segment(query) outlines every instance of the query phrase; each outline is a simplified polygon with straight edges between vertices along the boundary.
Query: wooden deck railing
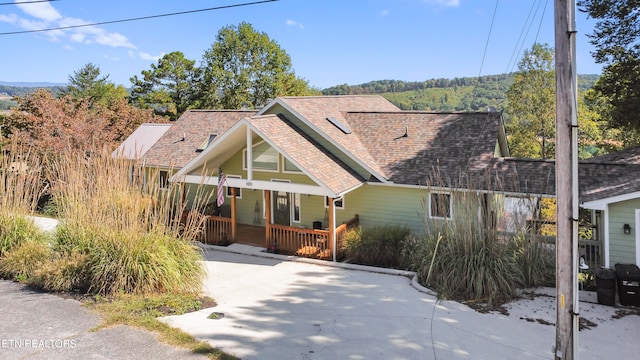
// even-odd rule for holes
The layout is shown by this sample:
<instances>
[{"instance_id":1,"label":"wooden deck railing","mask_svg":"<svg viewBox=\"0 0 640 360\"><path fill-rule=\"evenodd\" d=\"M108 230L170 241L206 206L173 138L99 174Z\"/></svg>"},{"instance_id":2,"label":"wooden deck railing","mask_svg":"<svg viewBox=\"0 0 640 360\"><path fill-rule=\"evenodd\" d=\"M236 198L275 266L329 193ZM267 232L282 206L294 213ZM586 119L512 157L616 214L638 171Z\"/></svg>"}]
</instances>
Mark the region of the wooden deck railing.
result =
<instances>
[{"instance_id":1,"label":"wooden deck railing","mask_svg":"<svg viewBox=\"0 0 640 360\"><path fill-rule=\"evenodd\" d=\"M201 242L208 244L219 245L228 243L232 241L231 237L232 219L218 216L206 216L204 221Z\"/></svg>"},{"instance_id":2,"label":"wooden deck railing","mask_svg":"<svg viewBox=\"0 0 640 360\"><path fill-rule=\"evenodd\" d=\"M274 224L270 226L270 236L271 242L270 246L282 253L291 254L308 257L319 257L320 253L330 252L329 235L329 230L308 229Z\"/></svg>"},{"instance_id":3,"label":"wooden deck railing","mask_svg":"<svg viewBox=\"0 0 640 360\"><path fill-rule=\"evenodd\" d=\"M271 242L268 246L282 253L296 255L304 257L327 259L331 259L333 255L331 246L329 230L324 230L299 228L274 224L270 226L270 236ZM348 229L359 225L359 216L355 215L354 217L336 228L336 242L338 250L343 249L345 235Z\"/></svg>"}]
</instances>

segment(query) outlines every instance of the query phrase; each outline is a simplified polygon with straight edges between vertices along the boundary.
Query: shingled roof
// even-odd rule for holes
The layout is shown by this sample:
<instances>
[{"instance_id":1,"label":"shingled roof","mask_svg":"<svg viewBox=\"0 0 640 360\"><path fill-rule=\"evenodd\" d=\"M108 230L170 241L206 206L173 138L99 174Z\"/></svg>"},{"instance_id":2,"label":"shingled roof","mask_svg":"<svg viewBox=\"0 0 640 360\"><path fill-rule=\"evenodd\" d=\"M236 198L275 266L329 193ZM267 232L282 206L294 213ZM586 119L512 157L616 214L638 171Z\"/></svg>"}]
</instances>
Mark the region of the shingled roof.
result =
<instances>
[{"instance_id":1,"label":"shingled roof","mask_svg":"<svg viewBox=\"0 0 640 360\"><path fill-rule=\"evenodd\" d=\"M248 116L254 115L257 111L221 110L188 110L174 122L172 127L150 148L145 157L145 161L148 166L154 166L180 168L185 165L199 154L196 150L212 134L220 135L226 131L234 124L241 119Z\"/></svg>"},{"instance_id":2,"label":"shingled roof","mask_svg":"<svg viewBox=\"0 0 640 360\"><path fill-rule=\"evenodd\" d=\"M374 159L367 146L359 136L353 133L345 133L327 118L335 118L339 124L346 125L347 130L351 127L346 115L349 112L365 111L384 112L400 112L401 110L383 97L375 95L352 95L350 96L320 96L298 97L283 97L276 99L281 101L298 115L302 117L324 136L330 139L339 146L349 155L358 160L378 174L384 174L384 171Z\"/></svg>"},{"instance_id":3,"label":"shingled roof","mask_svg":"<svg viewBox=\"0 0 640 360\"><path fill-rule=\"evenodd\" d=\"M333 192L338 194L354 188L366 181L307 134L303 132L282 115L266 115L253 117L248 120L257 131L267 138L301 169L305 170L311 177L327 187Z\"/></svg>"},{"instance_id":4,"label":"shingled roof","mask_svg":"<svg viewBox=\"0 0 640 360\"><path fill-rule=\"evenodd\" d=\"M395 111L397 112L349 112L346 116L349 125L388 180L395 183L416 185L425 183L436 174L439 179L434 179L453 186L459 185L460 178L465 178L471 164L478 161L487 161L494 158L501 119L500 113L444 113Z\"/></svg>"},{"instance_id":5,"label":"shingled roof","mask_svg":"<svg viewBox=\"0 0 640 360\"><path fill-rule=\"evenodd\" d=\"M555 160L547 160L506 158L498 158L487 162L475 163L468 177L473 182L469 186L473 189L487 189L515 193L550 196L555 196ZM580 161L578 166L579 178L579 201L582 203L604 199L640 191L640 164L632 164L622 163L593 161L589 160Z\"/></svg>"}]
</instances>

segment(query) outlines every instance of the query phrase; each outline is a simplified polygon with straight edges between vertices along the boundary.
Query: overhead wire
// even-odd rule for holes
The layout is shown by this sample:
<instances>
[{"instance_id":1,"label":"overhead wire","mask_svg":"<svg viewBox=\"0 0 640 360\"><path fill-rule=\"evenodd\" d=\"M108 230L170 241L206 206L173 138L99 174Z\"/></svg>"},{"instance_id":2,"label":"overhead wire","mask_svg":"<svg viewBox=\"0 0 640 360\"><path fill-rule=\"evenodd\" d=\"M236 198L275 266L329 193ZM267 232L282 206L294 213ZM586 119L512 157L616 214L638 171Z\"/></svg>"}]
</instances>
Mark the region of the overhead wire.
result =
<instances>
[{"instance_id":1,"label":"overhead wire","mask_svg":"<svg viewBox=\"0 0 640 360\"><path fill-rule=\"evenodd\" d=\"M58 0L31 0L33 1L28 1L12 2L0 3L0 6L5 5L12 5L25 4L38 3L47 2L60 1Z\"/></svg>"},{"instance_id":2,"label":"overhead wire","mask_svg":"<svg viewBox=\"0 0 640 360\"><path fill-rule=\"evenodd\" d=\"M518 49L521 41L524 42L523 36L525 32L526 25L531 17L536 2L534 1L530 9L526 19L521 30L520 34L513 51L510 59L507 65L505 72L509 74L512 62L517 62L517 59L516 54L519 53Z\"/></svg>"},{"instance_id":3,"label":"overhead wire","mask_svg":"<svg viewBox=\"0 0 640 360\"><path fill-rule=\"evenodd\" d=\"M517 59L522 51L523 46L524 47L526 39L529 34L529 32L534 23L534 21L539 11L542 0L538 0L537 2L538 6L536 8L535 12L531 18L531 20L528 25L528 27L526 23L525 25L527 29L520 45L520 47L517 53L517 55L514 61L511 65L511 70L507 72L513 72L514 69L517 64ZM537 41L537 37L536 35L536 39ZM535 6L535 1L534 4ZM546 4L545 7L546 9Z\"/></svg>"},{"instance_id":4,"label":"overhead wire","mask_svg":"<svg viewBox=\"0 0 640 360\"><path fill-rule=\"evenodd\" d=\"M484 63L486 56L487 51L490 40L491 35L497 11L499 0L496 0L496 3L493 14L489 31L482 58L478 77L480 77L481 76Z\"/></svg>"},{"instance_id":5,"label":"overhead wire","mask_svg":"<svg viewBox=\"0 0 640 360\"><path fill-rule=\"evenodd\" d=\"M208 8L184 11L161 14L123 19L99 22L57 27L40 29L5 32L0 33L0 36L5 35L12 35L30 33L43 32L59 30L63 30L77 28L111 24L144 20L165 17L181 15L218 10L255 5L279 1L280 0L261 0L263 1L258 1L229 5L220 6Z\"/></svg>"}]
</instances>

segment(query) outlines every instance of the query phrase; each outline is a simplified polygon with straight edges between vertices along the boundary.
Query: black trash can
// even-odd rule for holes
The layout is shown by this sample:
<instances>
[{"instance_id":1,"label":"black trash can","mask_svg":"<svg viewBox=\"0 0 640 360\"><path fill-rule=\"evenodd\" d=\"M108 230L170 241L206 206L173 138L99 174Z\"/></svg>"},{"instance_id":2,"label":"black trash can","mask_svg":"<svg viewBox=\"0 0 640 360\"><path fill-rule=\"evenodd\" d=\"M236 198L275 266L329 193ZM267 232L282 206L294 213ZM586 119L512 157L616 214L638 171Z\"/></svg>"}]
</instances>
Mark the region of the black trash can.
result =
<instances>
[{"instance_id":1,"label":"black trash can","mask_svg":"<svg viewBox=\"0 0 640 360\"><path fill-rule=\"evenodd\" d=\"M640 268L634 264L616 264L615 266L617 278L618 292L621 305L628 306L640 306Z\"/></svg>"},{"instance_id":2,"label":"black trash can","mask_svg":"<svg viewBox=\"0 0 640 360\"><path fill-rule=\"evenodd\" d=\"M321 230L322 228L322 222L320 221L314 221L312 224L314 230Z\"/></svg>"},{"instance_id":3,"label":"black trash can","mask_svg":"<svg viewBox=\"0 0 640 360\"><path fill-rule=\"evenodd\" d=\"M616 285L616 271L611 269L603 268L599 268L595 270L595 275L597 295L597 300L599 304L611 306L615 306L615 299L616 295L615 291Z\"/></svg>"}]
</instances>

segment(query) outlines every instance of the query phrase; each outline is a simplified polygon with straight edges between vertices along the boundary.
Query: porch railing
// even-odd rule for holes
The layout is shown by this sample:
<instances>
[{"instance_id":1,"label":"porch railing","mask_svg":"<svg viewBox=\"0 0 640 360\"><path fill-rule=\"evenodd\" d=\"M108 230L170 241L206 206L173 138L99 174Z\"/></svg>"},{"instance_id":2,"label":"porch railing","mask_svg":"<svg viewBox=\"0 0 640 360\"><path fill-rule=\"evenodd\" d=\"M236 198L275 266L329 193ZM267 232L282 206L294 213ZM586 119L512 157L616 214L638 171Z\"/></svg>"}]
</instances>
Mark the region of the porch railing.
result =
<instances>
[{"instance_id":1,"label":"porch railing","mask_svg":"<svg viewBox=\"0 0 640 360\"><path fill-rule=\"evenodd\" d=\"M271 243L269 247L282 253L293 254L306 257L317 257L322 258L326 256L330 256L329 231L325 230L309 229L274 224L270 226L270 235Z\"/></svg>"},{"instance_id":2,"label":"porch railing","mask_svg":"<svg viewBox=\"0 0 640 360\"><path fill-rule=\"evenodd\" d=\"M226 244L232 241L231 236L232 222L231 218L216 216L206 216L204 221L203 228L201 235L201 243L216 245Z\"/></svg>"},{"instance_id":3,"label":"porch railing","mask_svg":"<svg viewBox=\"0 0 640 360\"><path fill-rule=\"evenodd\" d=\"M291 254L305 257L325 259L331 259L333 256L330 240L330 231L326 230L299 228L288 226L274 224L270 226L270 242L268 245L272 250L276 250L282 253ZM336 228L336 242L338 251L344 248L344 241L347 230L351 228L359 225L359 216L355 215L353 218L345 222Z\"/></svg>"}]
</instances>

